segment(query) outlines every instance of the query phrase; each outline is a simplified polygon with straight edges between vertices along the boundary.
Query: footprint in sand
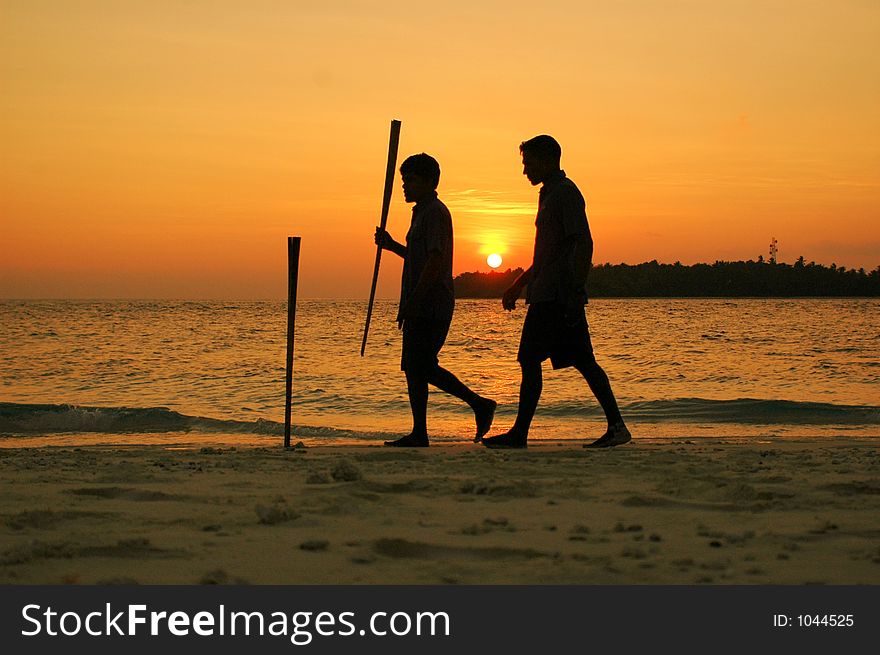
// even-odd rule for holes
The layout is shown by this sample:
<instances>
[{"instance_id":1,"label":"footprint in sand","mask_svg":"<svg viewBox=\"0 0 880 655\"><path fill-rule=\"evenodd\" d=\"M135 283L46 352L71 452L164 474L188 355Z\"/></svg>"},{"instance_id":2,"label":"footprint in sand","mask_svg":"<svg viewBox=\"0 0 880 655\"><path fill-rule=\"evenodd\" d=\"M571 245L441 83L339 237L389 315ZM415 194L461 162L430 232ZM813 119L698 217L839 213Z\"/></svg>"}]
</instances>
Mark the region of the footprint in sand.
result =
<instances>
[{"instance_id":1,"label":"footprint in sand","mask_svg":"<svg viewBox=\"0 0 880 655\"><path fill-rule=\"evenodd\" d=\"M300 517L300 513L289 507L284 499L276 499L272 504L268 505L257 504L255 508L259 523L265 525L274 525L293 520Z\"/></svg>"},{"instance_id":2,"label":"footprint in sand","mask_svg":"<svg viewBox=\"0 0 880 655\"><path fill-rule=\"evenodd\" d=\"M156 501L187 500L185 496L169 494L160 491L142 490L124 487L86 487L88 488L69 489L64 492L81 496L90 496L103 499L115 499L119 498L127 500L140 501Z\"/></svg>"},{"instance_id":3,"label":"footprint in sand","mask_svg":"<svg viewBox=\"0 0 880 655\"><path fill-rule=\"evenodd\" d=\"M374 542L373 549L377 554L398 559L451 559L456 558L485 560L553 558L557 557L558 553L548 553L530 549L524 549L496 547L469 548L438 545L393 538L384 538Z\"/></svg>"},{"instance_id":4,"label":"footprint in sand","mask_svg":"<svg viewBox=\"0 0 880 655\"><path fill-rule=\"evenodd\" d=\"M206 573L199 581L199 584L204 585L246 585L250 583L238 577L232 577L227 572L222 569L216 569Z\"/></svg>"},{"instance_id":5,"label":"footprint in sand","mask_svg":"<svg viewBox=\"0 0 880 655\"><path fill-rule=\"evenodd\" d=\"M312 552L317 552L326 551L329 547L329 541L322 539L314 539L312 540L308 540L300 544L299 547L302 550Z\"/></svg>"},{"instance_id":6,"label":"footprint in sand","mask_svg":"<svg viewBox=\"0 0 880 655\"><path fill-rule=\"evenodd\" d=\"M35 529L50 529L65 521L92 518L105 518L115 516L111 513L68 511L38 510L28 510L8 517L5 521L6 526L14 530Z\"/></svg>"}]
</instances>

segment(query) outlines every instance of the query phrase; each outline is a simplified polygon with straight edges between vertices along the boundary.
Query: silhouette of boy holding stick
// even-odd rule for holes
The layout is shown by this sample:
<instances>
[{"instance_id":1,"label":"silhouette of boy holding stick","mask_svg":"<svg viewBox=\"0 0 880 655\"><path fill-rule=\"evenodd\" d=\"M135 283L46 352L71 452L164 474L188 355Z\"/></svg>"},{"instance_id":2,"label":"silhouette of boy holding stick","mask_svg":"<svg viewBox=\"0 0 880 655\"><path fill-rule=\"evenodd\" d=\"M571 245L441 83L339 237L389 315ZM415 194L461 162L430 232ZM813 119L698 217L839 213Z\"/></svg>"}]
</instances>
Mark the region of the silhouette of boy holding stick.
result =
<instances>
[{"instance_id":1,"label":"silhouette of boy holding stick","mask_svg":"<svg viewBox=\"0 0 880 655\"><path fill-rule=\"evenodd\" d=\"M490 430L497 402L478 395L461 382L456 376L439 365L438 356L447 336L454 309L454 295L452 269L453 251L453 235L451 214L436 192L440 176L440 164L432 157L422 152L407 158L400 167L405 201L414 204L411 223L405 245L397 242L384 229L376 228L374 243L404 259L399 309L397 319L402 335L401 369L405 374L413 421L412 432L394 441L386 441L385 446L404 447L427 447L429 443L426 421L428 390L430 384L466 402L474 412L476 424L475 442Z\"/></svg>"}]
</instances>

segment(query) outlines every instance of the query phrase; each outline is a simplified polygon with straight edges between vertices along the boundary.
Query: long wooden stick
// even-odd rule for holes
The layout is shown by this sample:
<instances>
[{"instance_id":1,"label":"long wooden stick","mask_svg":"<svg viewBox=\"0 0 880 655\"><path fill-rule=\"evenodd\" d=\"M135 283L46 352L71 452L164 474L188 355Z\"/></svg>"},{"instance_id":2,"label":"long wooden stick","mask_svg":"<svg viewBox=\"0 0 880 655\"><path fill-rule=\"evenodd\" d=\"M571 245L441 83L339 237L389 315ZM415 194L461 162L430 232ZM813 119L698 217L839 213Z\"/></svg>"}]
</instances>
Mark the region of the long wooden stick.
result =
<instances>
[{"instance_id":1,"label":"long wooden stick","mask_svg":"<svg viewBox=\"0 0 880 655\"><path fill-rule=\"evenodd\" d=\"M385 230L392 192L395 173L401 124L399 120L391 120L389 148L380 225L380 229ZM360 355L364 356L376 290L382 250L381 246L377 246L371 289L363 337Z\"/></svg>"},{"instance_id":2,"label":"long wooden stick","mask_svg":"<svg viewBox=\"0 0 880 655\"><path fill-rule=\"evenodd\" d=\"M287 355L286 362L285 418L284 448L290 448L292 392L295 322L299 256L301 237L288 237L288 270L289 274L288 295Z\"/></svg>"}]
</instances>

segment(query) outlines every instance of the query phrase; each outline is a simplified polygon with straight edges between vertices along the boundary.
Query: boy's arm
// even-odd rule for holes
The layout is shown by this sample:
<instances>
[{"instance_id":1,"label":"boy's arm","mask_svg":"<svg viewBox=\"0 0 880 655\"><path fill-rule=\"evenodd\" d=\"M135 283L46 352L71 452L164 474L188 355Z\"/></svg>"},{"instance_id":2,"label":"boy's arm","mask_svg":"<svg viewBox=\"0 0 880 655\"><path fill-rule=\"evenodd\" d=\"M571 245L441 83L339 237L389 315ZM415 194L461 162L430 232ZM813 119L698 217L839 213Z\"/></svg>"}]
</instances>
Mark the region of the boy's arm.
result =
<instances>
[{"instance_id":1,"label":"boy's arm","mask_svg":"<svg viewBox=\"0 0 880 655\"><path fill-rule=\"evenodd\" d=\"M407 250L406 246L395 241L386 230L377 227L374 238L375 243L382 248L396 254L402 258L406 257Z\"/></svg>"},{"instance_id":2,"label":"boy's arm","mask_svg":"<svg viewBox=\"0 0 880 655\"><path fill-rule=\"evenodd\" d=\"M583 293L591 266L593 251L593 242L589 231L586 236L581 235L571 238L569 255L570 269L572 273L572 291L575 293Z\"/></svg>"},{"instance_id":3,"label":"boy's arm","mask_svg":"<svg viewBox=\"0 0 880 655\"><path fill-rule=\"evenodd\" d=\"M577 323L583 314L583 309L586 299L586 292L585 287L591 264L593 249L593 242L589 232L585 235L579 235L571 237L570 245L567 253L569 270L571 275L569 279L569 287L565 290L563 315L566 322L570 325Z\"/></svg>"},{"instance_id":4,"label":"boy's arm","mask_svg":"<svg viewBox=\"0 0 880 655\"><path fill-rule=\"evenodd\" d=\"M532 267L530 267L520 275L503 294L502 301L503 308L509 311L514 310L516 301L519 297L522 291L529 282L531 278L532 271Z\"/></svg>"}]
</instances>

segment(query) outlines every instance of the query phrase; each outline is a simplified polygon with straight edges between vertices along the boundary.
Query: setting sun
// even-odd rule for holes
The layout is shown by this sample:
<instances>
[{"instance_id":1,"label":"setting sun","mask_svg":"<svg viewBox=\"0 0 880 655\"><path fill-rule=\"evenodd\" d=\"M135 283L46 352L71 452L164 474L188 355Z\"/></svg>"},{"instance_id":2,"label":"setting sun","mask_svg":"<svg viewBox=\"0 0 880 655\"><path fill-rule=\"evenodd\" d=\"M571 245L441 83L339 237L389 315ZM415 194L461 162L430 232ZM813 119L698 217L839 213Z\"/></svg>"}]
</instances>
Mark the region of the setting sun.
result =
<instances>
[{"instance_id":1,"label":"setting sun","mask_svg":"<svg viewBox=\"0 0 880 655\"><path fill-rule=\"evenodd\" d=\"M494 253L487 256L487 263L491 268L495 269L499 267L502 263L502 257L498 254Z\"/></svg>"}]
</instances>

